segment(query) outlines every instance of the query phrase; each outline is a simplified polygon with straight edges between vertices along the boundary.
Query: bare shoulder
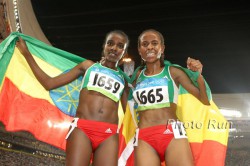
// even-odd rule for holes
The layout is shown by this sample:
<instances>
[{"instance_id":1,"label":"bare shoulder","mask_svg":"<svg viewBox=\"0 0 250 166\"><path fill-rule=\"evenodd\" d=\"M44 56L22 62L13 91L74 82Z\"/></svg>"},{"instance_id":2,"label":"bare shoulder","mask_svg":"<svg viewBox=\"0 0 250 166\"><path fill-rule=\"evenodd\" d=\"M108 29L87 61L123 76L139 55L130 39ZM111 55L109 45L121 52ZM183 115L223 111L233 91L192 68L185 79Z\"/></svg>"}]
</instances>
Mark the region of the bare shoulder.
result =
<instances>
[{"instance_id":1,"label":"bare shoulder","mask_svg":"<svg viewBox=\"0 0 250 166\"><path fill-rule=\"evenodd\" d=\"M186 75L185 71L177 67L171 66L170 71L171 76L177 85L180 84L183 86L183 85L189 83L187 84L191 83L191 81L187 74Z\"/></svg>"},{"instance_id":2,"label":"bare shoulder","mask_svg":"<svg viewBox=\"0 0 250 166\"><path fill-rule=\"evenodd\" d=\"M94 62L90 60L86 60L82 62L78 65L82 68L82 70L86 71L88 68L94 64Z\"/></svg>"},{"instance_id":3,"label":"bare shoulder","mask_svg":"<svg viewBox=\"0 0 250 166\"><path fill-rule=\"evenodd\" d=\"M170 73L173 79L177 78L182 75L185 74L184 71L183 71L179 68L174 66L170 66L170 67L169 71L170 69Z\"/></svg>"}]
</instances>

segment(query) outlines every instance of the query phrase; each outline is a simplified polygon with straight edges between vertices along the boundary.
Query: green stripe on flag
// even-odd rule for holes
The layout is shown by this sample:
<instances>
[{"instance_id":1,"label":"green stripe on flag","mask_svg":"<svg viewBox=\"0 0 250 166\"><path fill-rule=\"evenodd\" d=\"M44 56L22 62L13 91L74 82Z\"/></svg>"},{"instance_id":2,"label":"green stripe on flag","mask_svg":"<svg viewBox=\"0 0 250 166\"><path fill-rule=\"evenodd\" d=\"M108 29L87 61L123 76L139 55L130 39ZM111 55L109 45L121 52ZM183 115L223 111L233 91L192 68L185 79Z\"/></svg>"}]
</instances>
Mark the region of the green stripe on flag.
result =
<instances>
[{"instance_id":1,"label":"green stripe on flag","mask_svg":"<svg viewBox=\"0 0 250 166\"><path fill-rule=\"evenodd\" d=\"M12 32L0 45L0 67L1 65L0 74L0 84L1 86L6 71L13 54L16 42L17 41L19 36L23 38L25 40L30 51L33 55L45 61L49 64L63 71L70 69L77 65L77 64L82 62L86 60L86 59L76 55L60 49L54 47L40 41L34 38L18 32Z\"/></svg>"},{"instance_id":2,"label":"green stripe on flag","mask_svg":"<svg viewBox=\"0 0 250 166\"><path fill-rule=\"evenodd\" d=\"M5 74L9 63L12 57L14 50L15 44L11 44L14 42L15 43L17 39L13 35L9 35L5 40L0 43L0 85L1 85Z\"/></svg>"}]
</instances>

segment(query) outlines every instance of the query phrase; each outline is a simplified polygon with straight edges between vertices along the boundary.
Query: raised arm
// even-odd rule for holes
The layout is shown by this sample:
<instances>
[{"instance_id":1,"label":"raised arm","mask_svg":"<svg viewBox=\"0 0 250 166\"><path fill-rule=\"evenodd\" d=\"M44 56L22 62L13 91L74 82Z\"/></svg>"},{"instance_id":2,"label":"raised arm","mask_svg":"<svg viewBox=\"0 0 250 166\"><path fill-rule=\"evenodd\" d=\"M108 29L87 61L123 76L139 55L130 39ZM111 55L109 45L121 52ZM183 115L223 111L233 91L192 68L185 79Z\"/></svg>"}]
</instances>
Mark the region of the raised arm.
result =
<instances>
[{"instance_id":1,"label":"raised arm","mask_svg":"<svg viewBox=\"0 0 250 166\"><path fill-rule=\"evenodd\" d=\"M50 90L61 86L71 82L84 73L89 66L94 63L91 61L85 61L79 64L69 71L70 72L64 73L55 77L51 77L42 70L36 62L35 60L28 49L28 48L25 41L21 38L19 38L19 40L16 44L17 47L22 54L25 58L30 67L38 81L39 81L46 90Z\"/></svg>"},{"instance_id":2,"label":"raised arm","mask_svg":"<svg viewBox=\"0 0 250 166\"><path fill-rule=\"evenodd\" d=\"M185 72L180 69L175 67L171 67L170 70L171 74L177 85L181 84L185 89L199 100L204 104L206 105L210 105L209 100L207 95L206 90L205 82L201 73L202 73L202 70L203 66L199 60L191 59L193 58L188 58L187 62L187 66L190 70L194 71L198 71L200 73L197 80L198 86L198 87L195 86Z\"/></svg>"}]
</instances>

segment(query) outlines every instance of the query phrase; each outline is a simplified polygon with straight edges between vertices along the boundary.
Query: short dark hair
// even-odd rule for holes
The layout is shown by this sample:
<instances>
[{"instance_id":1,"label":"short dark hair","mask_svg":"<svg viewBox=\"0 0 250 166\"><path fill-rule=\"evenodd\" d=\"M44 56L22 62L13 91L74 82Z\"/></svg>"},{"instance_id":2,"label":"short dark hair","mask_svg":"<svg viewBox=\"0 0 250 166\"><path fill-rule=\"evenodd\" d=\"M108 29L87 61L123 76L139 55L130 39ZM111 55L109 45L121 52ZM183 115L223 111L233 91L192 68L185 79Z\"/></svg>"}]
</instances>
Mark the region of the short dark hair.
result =
<instances>
[{"instance_id":1,"label":"short dark hair","mask_svg":"<svg viewBox=\"0 0 250 166\"><path fill-rule=\"evenodd\" d=\"M118 34L122 36L126 39L126 46L124 54L127 53L128 48L130 40L129 42L129 38L127 34L121 30L113 30L109 32L106 34L106 35L105 39L103 43L103 49L105 45L107 40L108 36L112 34ZM102 58L104 56L102 51Z\"/></svg>"}]
</instances>

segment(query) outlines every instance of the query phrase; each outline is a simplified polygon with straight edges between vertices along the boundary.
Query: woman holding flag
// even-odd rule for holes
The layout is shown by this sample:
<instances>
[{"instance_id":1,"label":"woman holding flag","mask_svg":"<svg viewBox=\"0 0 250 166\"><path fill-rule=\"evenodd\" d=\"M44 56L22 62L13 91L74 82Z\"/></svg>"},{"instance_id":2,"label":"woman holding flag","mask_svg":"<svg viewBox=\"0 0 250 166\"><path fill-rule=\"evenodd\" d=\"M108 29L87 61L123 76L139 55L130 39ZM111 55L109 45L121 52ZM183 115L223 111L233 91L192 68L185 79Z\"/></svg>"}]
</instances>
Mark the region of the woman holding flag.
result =
<instances>
[{"instance_id":1,"label":"woman holding flag","mask_svg":"<svg viewBox=\"0 0 250 166\"><path fill-rule=\"evenodd\" d=\"M138 39L138 50L143 63L136 74L134 85L133 95L134 99L137 104L137 110L139 114L139 123L138 146L135 147L135 165L140 166L159 166L164 160L167 166L190 166L194 165L192 154L184 128L183 123L179 121L176 114L179 86L183 87L205 105L209 105L209 101L206 92L205 82L201 74L203 65L197 60L190 58L187 59L187 66L190 70L199 72L197 83L198 83L198 87L195 86L184 71L177 67L164 64L164 52L165 48L163 35L159 32L153 29L148 29L141 33Z\"/></svg>"},{"instance_id":2,"label":"woman holding flag","mask_svg":"<svg viewBox=\"0 0 250 166\"><path fill-rule=\"evenodd\" d=\"M102 60L98 63L88 60L86 60L76 66L69 71L55 77L51 77L44 72L38 65L32 56L24 40L20 38L16 45L25 58L37 79L43 86L47 90L54 89L69 83L81 76L83 76L82 85L79 98L79 103L75 117L67 136L66 153L66 166L72 166L74 165L89 166L91 158L94 165L113 166L117 166L118 156L118 136L117 132L118 126L118 110L119 102L121 99L123 108L125 109L127 99L127 95L125 89L127 83L126 82L123 75L117 69L118 64L122 57L126 54L129 43L128 36L123 32L119 30L115 30L107 33L103 48L103 55Z\"/></svg>"}]
</instances>

